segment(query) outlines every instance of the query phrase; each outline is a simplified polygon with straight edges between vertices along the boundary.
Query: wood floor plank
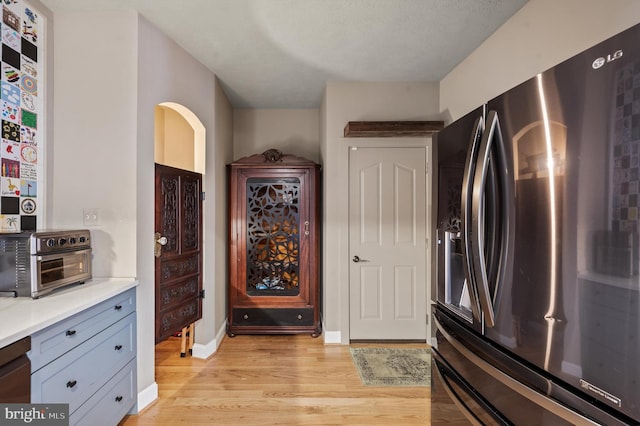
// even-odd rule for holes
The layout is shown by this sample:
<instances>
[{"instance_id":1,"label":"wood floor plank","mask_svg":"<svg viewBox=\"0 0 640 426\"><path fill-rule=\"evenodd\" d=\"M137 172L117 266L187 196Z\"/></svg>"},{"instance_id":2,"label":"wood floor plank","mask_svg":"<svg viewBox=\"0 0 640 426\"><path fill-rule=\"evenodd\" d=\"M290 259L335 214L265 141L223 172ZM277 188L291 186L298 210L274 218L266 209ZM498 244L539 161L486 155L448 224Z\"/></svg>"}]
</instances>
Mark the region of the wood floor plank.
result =
<instances>
[{"instance_id":1,"label":"wood floor plank","mask_svg":"<svg viewBox=\"0 0 640 426\"><path fill-rule=\"evenodd\" d=\"M369 387L362 384L351 358L349 345L324 345L321 339L314 339L307 335L275 336L240 336L225 338L216 354L205 360L180 356L180 338L171 338L156 345L156 380L159 390L159 398L139 414L125 417L119 426L170 425L405 425L430 424L430 389L426 387ZM359 343L352 346L389 347L397 344ZM402 347L425 347L425 344L412 343Z\"/></svg>"}]
</instances>

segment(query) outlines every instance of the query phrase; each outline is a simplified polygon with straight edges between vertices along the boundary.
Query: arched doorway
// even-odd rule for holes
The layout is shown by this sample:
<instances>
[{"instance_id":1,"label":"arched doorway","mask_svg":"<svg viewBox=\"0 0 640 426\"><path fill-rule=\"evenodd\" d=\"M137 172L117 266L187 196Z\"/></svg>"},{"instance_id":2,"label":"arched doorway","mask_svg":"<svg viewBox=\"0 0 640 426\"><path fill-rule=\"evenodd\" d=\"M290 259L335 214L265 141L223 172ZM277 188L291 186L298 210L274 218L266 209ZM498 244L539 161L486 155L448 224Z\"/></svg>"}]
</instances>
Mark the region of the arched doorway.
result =
<instances>
[{"instance_id":1,"label":"arched doorway","mask_svg":"<svg viewBox=\"0 0 640 426\"><path fill-rule=\"evenodd\" d=\"M177 103L166 102L155 106L155 126L154 157L156 163L192 171L198 173L205 174L205 162L206 130L203 124L191 110Z\"/></svg>"},{"instance_id":2,"label":"arched doorway","mask_svg":"<svg viewBox=\"0 0 640 426\"><path fill-rule=\"evenodd\" d=\"M155 138L154 142L155 180L155 318L155 342L159 342L202 318L202 299L204 295L202 288L203 255L202 228L202 176L205 170L205 128L197 117L186 107L173 103L162 103L155 107Z\"/></svg>"}]
</instances>

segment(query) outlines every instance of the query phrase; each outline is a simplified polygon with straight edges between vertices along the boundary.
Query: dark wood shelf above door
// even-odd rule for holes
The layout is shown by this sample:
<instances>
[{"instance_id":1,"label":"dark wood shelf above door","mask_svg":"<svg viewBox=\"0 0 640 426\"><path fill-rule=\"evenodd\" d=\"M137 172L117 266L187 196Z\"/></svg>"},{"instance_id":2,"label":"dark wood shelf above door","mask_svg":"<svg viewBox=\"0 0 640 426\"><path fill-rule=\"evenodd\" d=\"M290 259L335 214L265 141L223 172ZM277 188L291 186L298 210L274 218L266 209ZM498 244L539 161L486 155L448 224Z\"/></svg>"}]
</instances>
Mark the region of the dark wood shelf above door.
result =
<instances>
[{"instance_id":1,"label":"dark wood shelf above door","mask_svg":"<svg viewBox=\"0 0 640 426\"><path fill-rule=\"evenodd\" d=\"M441 130L444 126L444 121L349 121L344 129L344 137L421 137L428 136Z\"/></svg>"}]
</instances>

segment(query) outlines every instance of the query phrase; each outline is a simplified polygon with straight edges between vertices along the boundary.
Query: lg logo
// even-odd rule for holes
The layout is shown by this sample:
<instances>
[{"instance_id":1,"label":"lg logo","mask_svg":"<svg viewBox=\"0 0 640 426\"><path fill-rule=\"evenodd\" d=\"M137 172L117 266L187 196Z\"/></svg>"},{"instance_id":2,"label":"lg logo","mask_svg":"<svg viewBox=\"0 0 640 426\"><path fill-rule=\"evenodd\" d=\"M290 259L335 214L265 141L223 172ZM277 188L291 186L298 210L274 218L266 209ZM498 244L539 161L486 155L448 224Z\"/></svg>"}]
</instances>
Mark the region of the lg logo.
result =
<instances>
[{"instance_id":1,"label":"lg logo","mask_svg":"<svg viewBox=\"0 0 640 426\"><path fill-rule=\"evenodd\" d=\"M623 56L623 52L622 50L618 50L612 54L610 54L605 57L600 57L595 60L592 64L592 68L594 69L598 69L605 65L606 64L611 62L622 57Z\"/></svg>"}]
</instances>

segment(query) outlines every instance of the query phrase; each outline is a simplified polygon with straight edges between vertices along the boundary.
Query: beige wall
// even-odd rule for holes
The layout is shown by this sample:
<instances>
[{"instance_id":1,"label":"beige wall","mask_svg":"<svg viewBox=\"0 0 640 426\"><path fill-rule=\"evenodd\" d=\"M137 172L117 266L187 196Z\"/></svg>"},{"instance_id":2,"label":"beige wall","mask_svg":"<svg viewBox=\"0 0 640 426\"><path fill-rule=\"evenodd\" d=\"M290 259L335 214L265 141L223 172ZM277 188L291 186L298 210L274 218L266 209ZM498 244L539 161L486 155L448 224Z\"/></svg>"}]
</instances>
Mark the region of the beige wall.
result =
<instances>
[{"instance_id":1,"label":"beige wall","mask_svg":"<svg viewBox=\"0 0 640 426\"><path fill-rule=\"evenodd\" d=\"M266 150L272 148L278 149L285 153L300 156L316 162L320 160L319 145L319 109L236 109L233 113L233 133L234 159L264 152Z\"/></svg>"},{"instance_id":2,"label":"beige wall","mask_svg":"<svg viewBox=\"0 0 640 426\"><path fill-rule=\"evenodd\" d=\"M441 118L438 112L438 83L409 82L401 83L376 83L328 82L323 101L320 120L323 124L321 146L323 170L323 320L325 341L329 343L349 343L349 295L348 210L349 200L346 188L348 180L348 154L350 144L364 143L379 144L389 144L389 139L380 137L378 141L367 141L343 137L343 130L348 121L374 120L437 120ZM422 142L408 141L415 138L405 138L407 143L419 143L429 146L430 138L423 138ZM393 143L398 143L396 138Z\"/></svg>"},{"instance_id":3,"label":"beige wall","mask_svg":"<svg viewBox=\"0 0 640 426\"><path fill-rule=\"evenodd\" d=\"M207 156L207 179L214 179L213 193L207 190L206 202L208 206L207 213L204 218L207 235L214 234L207 241L207 252L213 245L213 262L205 261L205 272L207 279L213 279L215 283L213 296L214 318L214 328L217 332L216 337L212 342L218 346L223 338L227 309L227 293L228 261L227 257L228 237L228 220L226 176L226 164L233 162L233 109L221 86L220 82L216 79L215 92L215 104L214 143L208 145ZM214 344L210 344L208 348L204 348L205 355L212 352Z\"/></svg>"},{"instance_id":4,"label":"beige wall","mask_svg":"<svg viewBox=\"0 0 640 426\"><path fill-rule=\"evenodd\" d=\"M137 40L138 45L137 148L137 240L141 242L137 255L137 275L140 281L139 296L144 306L138 314L139 390L144 391L146 386L154 386L154 287L153 226L154 202L154 164L153 160L154 118L154 106L164 102L172 102L185 106L201 121L206 130L206 168L203 177L203 188L206 194L203 206L203 227L204 233L203 250L203 284L206 294L203 304L203 319L196 324L194 355L202 357L214 352L224 332L224 291L226 284L224 271L219 265L224 263L225 249L220 240L226 239L225 208L220 208L226 204L225 164L231 160L232 144L231 108L214 75L200 63L146 20L139 18Z\"/></svg>"},{"instance_id":5,"label":"beige wall","mask_svg":"<svg viewBox=\"0 0 640 426\"><path fill-rule=\"evenodd\" d=\"M531 0L478 48L447 75L440 83L440 109L449 119L456 119L499 94L568 58L633 25L640 21L640 1L634 0Z\"/></svg>"},{"instance_id":6,"label":"beige wall","mask_svg":"<svg viewBox=\"0 0 640 426\"><path fill-rule=\"evenodd\" d=\"M131 42L137 38L137 15L132 11L122 12L72 12L55 15L54 45L54 125L53 140L49 142L53 178L51 194L48 198L51 210L51 225L60 228L83 227L83 208L99 209L99 226L91 227L93 242L93 274L97 277L136 277L136 145L137 112L136 107L137 78L137 45ZM119 73L113 73L114 63L118 64ZM113 26L117 22L119 30L113 34Z\"/></svg>"},{"instance_id":7,"label":"beige wall","mask_svg":"<svg viewBox=\"0 0 640 426\"><path fill-rule=\"evenodd\" d=\"M100 209L99 224L91 229L94 239L94 272L96 276L133 277L138 278L138 376L139 404L146 405L157 396L154 362L154 268L153 245L154 219L154 108L162 102L173 102L183 105L195 114L207 129L206 169L203 186L207 194L204 206L204 285L207 295L203 305L203 319L196 324L196 344L193 355L213 352L224 331L226 281L224 272L226 235L225 202L225 164L232 160L232 109L214 75L175 43L132 11L96 12L64 12L54 14L55 70L54 130L49 164L54 176L51 192L51 226L82 227L82 209L87 207ZM113 63L118 63L119 74L113 72Z\"/></svg>"}]
</instances>

